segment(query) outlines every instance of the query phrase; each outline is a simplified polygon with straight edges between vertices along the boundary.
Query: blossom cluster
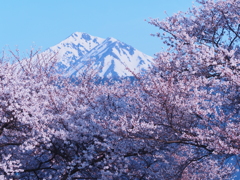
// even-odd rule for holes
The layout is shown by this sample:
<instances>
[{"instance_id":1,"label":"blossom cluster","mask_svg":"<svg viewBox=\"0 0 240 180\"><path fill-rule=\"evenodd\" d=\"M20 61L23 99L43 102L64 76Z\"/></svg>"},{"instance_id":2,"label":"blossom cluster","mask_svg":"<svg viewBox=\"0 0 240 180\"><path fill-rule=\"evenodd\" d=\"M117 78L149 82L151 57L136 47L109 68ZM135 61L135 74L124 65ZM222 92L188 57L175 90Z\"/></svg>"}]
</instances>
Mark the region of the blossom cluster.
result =
<instances>
[{"instance_id":1,"label":"blossom cluster","mask_svg":"<svg viewBox=\"0 0 240 180\"><path fill-rule=\"evenodd\" d=\"M58 180L83 179L194 179L232 179L239 168L240 152L240 51L239 43L240 37L240 0L197 0L201 7L193 7L186 13L179 12L163 21L152 19L148 22L161 30L158 35L168 47L166 51L157 54L151 69L141 74L134 74L134 80L123 79L113 83L96 83L94 73L90 67L88 73L74 80L64 77L54 71L54 67L57 62L57 54L52 54L41 56L31 52L29 57L20 61L18 54L12 52L12 57L17 63L8 63L3 55L0 64L0 176L9 179L54 179Z\"/></svg>"}]
</instances>

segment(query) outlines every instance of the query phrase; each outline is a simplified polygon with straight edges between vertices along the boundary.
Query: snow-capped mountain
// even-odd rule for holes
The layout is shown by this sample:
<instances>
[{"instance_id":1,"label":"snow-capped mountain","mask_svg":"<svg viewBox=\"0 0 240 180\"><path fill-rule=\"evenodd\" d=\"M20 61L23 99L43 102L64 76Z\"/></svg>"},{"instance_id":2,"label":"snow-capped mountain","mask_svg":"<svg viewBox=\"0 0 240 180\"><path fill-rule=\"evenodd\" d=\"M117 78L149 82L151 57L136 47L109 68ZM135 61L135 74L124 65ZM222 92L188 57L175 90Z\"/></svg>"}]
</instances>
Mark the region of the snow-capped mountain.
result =
<instances>
[{"instance_id":1,"label":"snow-capped mountain","mask_svg":"<svg viewBox=\"0 0 240 180\"><path fill-rule=\"evenodd\" d=\"M152 57L148 56L128 45L124 43L113 38L107 38L105 39L89 35L90 34L84 33L76 32L63 41L56 45L48 49L42 53L56 52L58 53L57 70L67 76L77 77L88 67L99 72L96 74L102 78L116 78L121 77L132 76L132 74L127 68L136 73L140 72L140 70L146 70L150 65L151 67Z\"/></svg>"}]
</instances>

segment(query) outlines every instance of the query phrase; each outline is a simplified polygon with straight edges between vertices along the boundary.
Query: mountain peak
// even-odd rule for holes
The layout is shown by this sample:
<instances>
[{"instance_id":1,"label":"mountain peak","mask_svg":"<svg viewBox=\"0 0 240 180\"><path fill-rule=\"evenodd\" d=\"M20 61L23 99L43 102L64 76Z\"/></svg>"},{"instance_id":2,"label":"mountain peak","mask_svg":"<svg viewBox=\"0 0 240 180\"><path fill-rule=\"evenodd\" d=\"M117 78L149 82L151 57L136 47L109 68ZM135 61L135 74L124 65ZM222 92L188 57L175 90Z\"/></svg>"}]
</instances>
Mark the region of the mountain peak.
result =
<instances>
[{"instance_id":1,"label":"mountain peak","mask_svg":"<svg viewBox=\"0 0 240 180\"><path fill-rule=\"evenodd\" d=\"M119 41L118 40L112 37L109 37L105 40L113 42Z\"/></svg>"},{"instance_id":2,"label":"mountain peak","mask_svg":"<svg viewBox=\"0 0 240 180\"><path fill-rule=\"evenodd\" d=\"M75 77L79 76L86 67L89 67L89 62L94 70L98 71L98 76L104 79L109 77L116 78L130 76L133 74L125 67L127 67L133 72L137 73L150 67L153 58L118 40L114 38L110 37L105 39L87 34L82 32L75 32L66 39L60 43L48 49L52 51L58 52L59 58L56 69L57 68L59 72L65 72L65 76L70 76Z\"/></svg>"},{"instance_id":3,"label":"mountain peak","mask_svg":"<svg viewBox=\"0 0 240 180\"><path fill-rule=\"evenodd\" d=\"M94 37L95 39L95 37L83 32L76 32L74 33L70 36L82 39L86 39L84 40L89 41L93 39Z\"/></svg>"}]
</instances>

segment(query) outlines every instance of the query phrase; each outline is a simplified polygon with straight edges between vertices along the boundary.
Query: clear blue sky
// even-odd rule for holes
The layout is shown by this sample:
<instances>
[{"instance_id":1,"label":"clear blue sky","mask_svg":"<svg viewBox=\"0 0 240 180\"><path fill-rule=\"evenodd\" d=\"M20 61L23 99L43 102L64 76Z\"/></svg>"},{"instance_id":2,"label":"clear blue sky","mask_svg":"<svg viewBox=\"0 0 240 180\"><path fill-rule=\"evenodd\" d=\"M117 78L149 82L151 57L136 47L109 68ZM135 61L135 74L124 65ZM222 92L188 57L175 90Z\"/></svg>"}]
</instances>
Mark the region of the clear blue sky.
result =
<instances>
[{"instance_id":1,"label":"clear blue sky","mask_svg":"<svg viewBox=\"0 0 240 180\"><path fill-rule=\"evenodd\" d=\"M145 53L152 56L161 50L162 43L158 38L150 36L150 34L158 32L157 28L147 23L144 19L149 19L149 17L163 19L167 16L164 12L165 10L169 16L179 11L186 11L190 6L191 8L193 0L0 0L0 50L6 47L7 44L13 51L18 45L18 49L23 53L33 45L44 50L58 43L66 38L74 32L85 32L92 35L104 38L113 37L128 44Z\"/></svg>"}]
</instances>

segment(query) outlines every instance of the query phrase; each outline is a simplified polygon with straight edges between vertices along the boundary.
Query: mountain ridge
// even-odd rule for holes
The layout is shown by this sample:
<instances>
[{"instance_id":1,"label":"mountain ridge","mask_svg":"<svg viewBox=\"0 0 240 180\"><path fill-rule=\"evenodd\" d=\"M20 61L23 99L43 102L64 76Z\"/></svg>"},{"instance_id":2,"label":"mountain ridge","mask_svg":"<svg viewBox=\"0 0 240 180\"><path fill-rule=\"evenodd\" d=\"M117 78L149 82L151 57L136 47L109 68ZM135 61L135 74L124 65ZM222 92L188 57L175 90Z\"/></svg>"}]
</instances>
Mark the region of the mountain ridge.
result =
<instances>
[{"instance_id":1,"label":"mountain ridge","mask_svg":"<svg viewBox=\"0 0 240 180\"><path fill-rule=\"evenodd\" d=\"M75 32L67 38L59 43L51 47L42 53L58 52L57 71L64 73L64 76L76 77L80 76L83 71L88 66L98 72L97 75L102 78L118 78L130 76L133 76L131 72L138 73L149 68L151 65L153 58L143 53L129 45L111 37L105 39L80 32ZM129 68L129 70L126 69Z\"/></svg>"}]
</instances>

